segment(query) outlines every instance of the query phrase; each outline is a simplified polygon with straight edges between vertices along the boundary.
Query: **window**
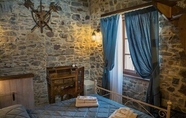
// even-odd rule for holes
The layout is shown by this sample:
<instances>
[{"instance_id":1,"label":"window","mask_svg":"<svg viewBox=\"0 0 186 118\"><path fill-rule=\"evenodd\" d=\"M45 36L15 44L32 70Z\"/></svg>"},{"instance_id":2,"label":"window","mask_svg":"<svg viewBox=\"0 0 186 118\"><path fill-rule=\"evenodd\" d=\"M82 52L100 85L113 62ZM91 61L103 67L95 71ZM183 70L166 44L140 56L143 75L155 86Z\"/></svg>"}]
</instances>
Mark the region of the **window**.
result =
<instances>
[{"instance_id":1,"label":"window","mask_svg":"<svg viewBox=\"0 0 186 118\"><path fill-rule=\"evenodd\" d=\"M129 49L129 45L128 41L126 28L125 25L125 21L124 17L122 17L123 19L123 44L124 42L123 47L124 45L123 50L123 65L124 63L123 67L123 71L125 72L123 72L125 75L139 77L139 76L136 72L133 64L132 61Z\"/></svg>"}]
</instances>

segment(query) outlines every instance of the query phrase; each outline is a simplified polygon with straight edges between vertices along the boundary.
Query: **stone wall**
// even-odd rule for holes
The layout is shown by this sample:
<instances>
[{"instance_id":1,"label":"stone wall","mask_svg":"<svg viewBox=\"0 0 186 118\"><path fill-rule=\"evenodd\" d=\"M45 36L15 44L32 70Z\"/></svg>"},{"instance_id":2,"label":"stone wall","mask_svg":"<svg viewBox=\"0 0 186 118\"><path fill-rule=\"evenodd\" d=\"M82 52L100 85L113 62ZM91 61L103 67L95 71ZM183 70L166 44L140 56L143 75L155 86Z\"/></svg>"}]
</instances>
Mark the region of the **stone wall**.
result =
<instances>
[{"instance_id":1,"label":"stone wall","mask_svg":"<svg viewBox=\"0 0 186 118\"><path fill-rule=\"evenodd\" d=\"M129 96L130 97L143 101L145 101L145 98L147 91L149 83L149 81L147 80L142 80L138 78L134 78L126 76L124 76L123 81L123 95Z\"/></svg>"},{"instance_id":2,"label":"stone wall","mask_svg":"<svg viewBox=\"0 0 186 118\"><path fill-rule=\"evenodd\" d=\"M23 0L4 0L0 2L0 66L0 75L14 75L26 73L32 73L36 76L34 78L34 82L35 102L36 106L48 103L48 98L46 78L46 67L49 67L75 64L78 66L85 66L85 79L90 79L95 78L100 75L100 70L102 70L100 64L100 58L101 58L99 49L101 48L100 44L95 41L91 40L91 34L92 30L91 27L90 22L89 2L86 0L43 0L43 4L47 10L50 2L56 2L61 7L60 11L56 12L52 12L51 21L47 24L53 29L53 33L45 27L43 33L40 33L40 29L36 29L35 31L31 33L31 28L34 27L35 23L32 18L31 13L23 4ZM39 5L39 0L33 0L35 8Z\"/></svg>"},{"instance_id":3,"label":"stone wall","mask_svg":"<svg viewBox=\"0 0 186 118\"><path fill-rule=\"evenodd\" d=\"M42 34L38 28L31 34L31 29L35 24L32 18L29 10L22 5L23 4L21 0L4 0L0 2L0 71L0 75L10 75L28 73L32 73L35 75L34 80L35 104L40 105L48 103L46 79L46 67L68 65L75 63L79 66L85 66L85 79L98 79L98 82L101 86L101 82L103 63L103 53L101 40L95 41L91 40L91 34L93 30L99 27L100 15L106 13L124 8L126 8L144 3L142 0L75 0L43 0L44 5L47 8L50 2L58 2L62 9L57 13L53 13L49 25L53 30L52 34L46 27ZM185 61L186 57L178 37L178 29L169 22L162 18L160 20L160 61L161 71L160 84L162 95L162 105L165 105L168 99L173 100L173 108L182 111L186 112L186 99L185 90L186 86L185 75L186 66ZM124 90L135 90L134 93L138 92L139 88L144 95L149 82L124 77ZM38 0L33 0L35 6L38 6ZM132 96L132 92L123 93ZM143 95L141 98L144 99Z\"/></svg>"},{"instance_id":4,"label":"stone wall","mask_svg":"<svg viewBox=\"0 0 186 118\"><path fill-rule=\"evenodd\" d=\"M170 99L173 103L173 109L175 109L179 111L186 112L186 95L185 88L186 90L185 71L186 70L185 63L186 56L183 50L183 48L180 42L180 40L178 36L178 31L177 27L172 24L171 22L167 21L162 17L160 17L160 65L161 69L160 76L160 88L162 95L162 106L166 106L166 102ZM99 26L101 13L102 14L107 13L113 11L117 11L115 10L126 8L145 3L141 0L90 0L91 2L90 6L90 10L92 21L92 27L95 28ZM143 81L131 78L132 77L124 77L123 82L123 90L124 90L123 94L137 98L144 100L144 95L146 94L146 90L148 86L148 81ZM136 97L136 93L140 94L138 95L140 96Z\"/></svg>"},{"instance_id":5,"label":"stone wall","mask_svg":"<svg viewBox=\"0 0 186 118\"><path fill-rule=\"evenodd\" d=\"M179 31L177 25L172 24L171 22L167 21L162 17L161 17L159 23L160 21L160 64L161 70L160 81L160 85L162 96L162 103L164 106L169 98L173 103L173 109L175 109L179 111L186 112L186 65L186 54L183 49L183 46L181 45L181 41L179 38L178 33Z\"/></svg>"}]
</instances>

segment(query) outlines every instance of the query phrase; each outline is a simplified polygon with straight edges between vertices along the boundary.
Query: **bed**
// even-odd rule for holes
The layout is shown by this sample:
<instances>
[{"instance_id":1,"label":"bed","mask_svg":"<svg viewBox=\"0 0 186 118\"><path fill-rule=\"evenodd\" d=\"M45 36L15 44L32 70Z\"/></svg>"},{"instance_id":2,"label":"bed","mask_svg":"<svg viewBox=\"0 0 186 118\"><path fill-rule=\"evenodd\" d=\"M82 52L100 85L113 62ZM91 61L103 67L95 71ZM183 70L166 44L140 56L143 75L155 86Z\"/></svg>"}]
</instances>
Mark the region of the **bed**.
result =
<instances>
[{"instance_id":1,"label":"bed","mask_svg":"<svg viewBox=\"0 0 186 118\"><path fill-rule=\"evenodd\" d=\"M38 107L34 109L27 109L23 106L20 104L13 105L5 108L0 109L0 118L108 118L114 114L117 109L122 108L128 108L128 107L124 105L118 103L109 99L99 95L96 90L103 90L109 92L111 91L109 91L97 86L95 86L96 92L95 94L91 94L90 96L96 97L99 105L96 107L77 107L75 106L76 100L76 98L72 98L67 100L61 101L55 103L42 106ZM168 103L167 109L160 108L152 105L147 104L129 97L121 95L119 95L132 101L136 102L141 105L145 105L158 109L158 117L161 117L170 118L170 104L172 103ZM129 108L130 109L135 113L137 114L137 118L150 118L155 117L157 116L152 116L152 114L148 113L148 111L143 112L136 110L132 108ZM97 85L97 83L95 80L95 85ZM117 93L113 93L116 94L117 96Z\"/></svg>"}]
</instances>

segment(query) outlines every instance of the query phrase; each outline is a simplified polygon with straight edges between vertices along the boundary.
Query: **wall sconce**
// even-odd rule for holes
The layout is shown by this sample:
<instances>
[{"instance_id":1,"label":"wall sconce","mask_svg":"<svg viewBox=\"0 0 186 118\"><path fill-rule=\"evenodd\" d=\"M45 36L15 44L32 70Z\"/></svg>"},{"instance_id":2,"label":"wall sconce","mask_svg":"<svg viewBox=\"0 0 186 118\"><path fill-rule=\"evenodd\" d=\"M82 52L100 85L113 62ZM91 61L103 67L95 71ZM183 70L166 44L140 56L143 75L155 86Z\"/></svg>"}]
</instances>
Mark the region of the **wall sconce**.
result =
<instances>
[{"instance_id":1,"label":"wall sconce","mask_svg":"<svg viewBox=\"0 0 186 118\"><path fill-rule=\"evenodd\" d=\"M92 34L92 39L95 40L96 38L95 29Z\"/></svg>"},{"instance_id":2,"label":"wall sconce","mask_svg":"<svg viewBox=\"0 0 186 118\"><path fill-rule=\"evenodd\" d=\"M97 28L97 29L93 31L92 35L92 39L95 40L99 39L101 37L98 35L102 35L99 33L101 33L99 28Z\"/></svg>"},{"instance_id":3,"label":"wall sconce","mask_svg":"<svg viewBox=\"0 0 186 118\"><path fill-rule=\"evenodd\" d=\"M41 33L43 33L43 29L45 26L51 31L52 31L52 27L51 29L50 26L49 27L48 23L50 19L52 10L53 11L56 12L60 9L62 9L56 4L53 3L55 2L51 2L49 8L49 10L47 11L42 9L45 7L42 5L42 0L40 0L40 5L36 8L38 9L34 9L34 4L29 0L25 0L24 6L29 9L30 7L31 11L32 17L35 23L36 23L34 27L31 30L32 33L36 28L40 28Z\"/></svg>"}]
</instances>

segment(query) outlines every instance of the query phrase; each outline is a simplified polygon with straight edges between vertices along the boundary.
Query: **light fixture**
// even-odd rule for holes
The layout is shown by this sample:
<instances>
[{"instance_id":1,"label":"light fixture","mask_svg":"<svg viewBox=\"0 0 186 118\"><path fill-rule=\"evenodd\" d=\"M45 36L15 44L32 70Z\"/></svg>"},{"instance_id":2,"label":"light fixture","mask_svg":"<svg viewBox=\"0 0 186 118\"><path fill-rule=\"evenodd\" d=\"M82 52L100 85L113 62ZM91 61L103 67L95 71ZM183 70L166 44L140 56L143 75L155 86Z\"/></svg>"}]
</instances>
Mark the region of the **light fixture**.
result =
<instances>
[{"instance_id":1,"label":"light fixture","mask_svg":"<svg viewBox=\"0 0 186 118\"><path fill-rule=\"evenodd\" d=\"M92 34L92 39L95 40L96 38L95 29Z\"/></svg>"},{"instance_id":2,"label":"light fixture","mask_svg":"<svg viewBox=\"0 0 186 118\"><path fill-rule=\"evenodd\" d=\"M29 0L25 0L24 5L25 7L29 9L30 7L31 11L32 17L35 23L35 25L31 30L32 33L36 28L40 28L41 33L43 33L43 28L46 26L51 32L52 30L52 28L48 25L49 19L50 21L51 13L52 11L56 12L60 9L61 9L58 5L53 2L50 3L49 9L48 11L44 10L44 6L42 4L42 0L40 0L40 5L36 8L38 9L34 9L34 4Z\"/></svg>"},{"instance_id":3,"label":"light fixture","mask_svg":"<svg viewBox=\"0 0 186 118\"><path fill-rule=\"evenodd\" d=\"M92 39L95 40L96 40L99 34L97 33L100 33L100 29L98 27L97 29L93 31L92 35Z\"/></svg>"}]
</instances>

